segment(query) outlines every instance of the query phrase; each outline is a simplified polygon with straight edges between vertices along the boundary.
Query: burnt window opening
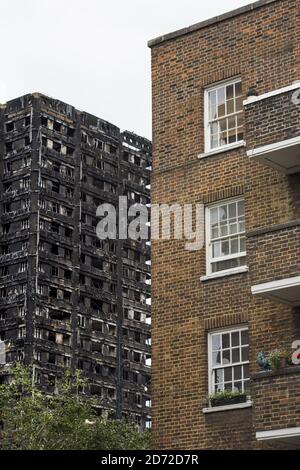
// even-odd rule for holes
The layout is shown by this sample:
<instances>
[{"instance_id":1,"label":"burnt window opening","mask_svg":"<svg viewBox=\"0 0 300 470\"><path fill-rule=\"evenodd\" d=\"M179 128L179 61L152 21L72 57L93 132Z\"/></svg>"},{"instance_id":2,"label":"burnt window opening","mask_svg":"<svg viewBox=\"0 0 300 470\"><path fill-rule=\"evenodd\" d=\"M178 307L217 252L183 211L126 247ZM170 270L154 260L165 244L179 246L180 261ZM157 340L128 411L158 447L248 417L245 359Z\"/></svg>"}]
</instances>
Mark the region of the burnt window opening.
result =
<instances>
[{"instance_id":1,"label":"burnt window opening","mask_svg":"<svg viewBox=\"0 0 300 470\"><path fill-rule=\"evenodd\" d=\"M72 278L72 271L68 270L64 270L64 279L69 280L73 279Z\"/></svg>"},{"instance_id":2,"label":"burnt window opening","mask_svg":"<svg viewBox=\"0 0 300 470\"><path fill-rule=\"evenodd\" d=\"M53 245L52 243L51 248L50 250L52 254L57 255L59 254L59 250L58 245L54 244Z\"/></svg>"},{"instance_id":3,"label":"burnt window opening","mask_svg":"<svg viewBox=\"0 0 300 470\"><path fill-rule=\"evenodd\" d=\"M58 267L54 266L52 266L51 269L51 275L54 277L58 277L59 275L59 271Z\"/></svg>"}]
</instances>

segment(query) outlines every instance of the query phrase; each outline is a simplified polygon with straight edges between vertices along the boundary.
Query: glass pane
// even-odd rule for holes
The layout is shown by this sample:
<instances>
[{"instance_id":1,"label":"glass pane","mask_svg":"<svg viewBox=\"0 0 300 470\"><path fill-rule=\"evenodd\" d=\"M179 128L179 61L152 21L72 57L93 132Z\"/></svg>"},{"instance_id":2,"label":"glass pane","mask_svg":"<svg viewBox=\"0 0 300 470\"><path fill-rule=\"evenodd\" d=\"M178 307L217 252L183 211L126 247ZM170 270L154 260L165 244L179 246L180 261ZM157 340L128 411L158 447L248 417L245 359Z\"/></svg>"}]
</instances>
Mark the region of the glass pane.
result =
<instances>
[{"instance_id":1,"label":"glass pane","mask_svg":"<svg viewBox=\"0 0 300 470\"><path fill-rule=\"evenodd\" d=\"M211 134L217 134L219 131L219 127L217 122L215 122L211 124Z\"/></svg>"},{"instance_id":2,"label":"glass pane","mask_svg":"<svg viewBox=\"0 0 300 470\"><path fill-rule=\"evenodd\" d=\"M231 254L235 254L239 252L239 242L238 238L233 238L235 239L231 239Z\"/></svg>"},{"instance_id":3,"label":"glass pane","mask_svg":"<svg viewBox=\"0 0 300 470\"><path fill-rule=\"evenodd\" d=\"M213 239L218 238L219 234L219 230L217 226L216 228L212 228L211 233L211 238Z\"/></svg>"},{"instance_id":4,"label":"glass pane","mask_svg":"<svg viewBox=\"0 0 300 470\"><path fill-rule=\"evenodd\" d=\"M226 334L222 334L222 348L225 349L230 347L230 337L229 333L224 333Z\"/></svg>"},{"instance_id":5,"label":"glass pane","mask_svg":"<svg viewBox=\"0 0 300 470\"><path fill-rule=\"evenodd\" d=\"M231 224L230 227L230 233L231 235L237 233L238 228L237 224Z\"/></svg>"},{"instance_id":6,"label":"glass pane","mask_svg":"<svg viewBox=\"0 0 300 470\"><path fill-rule=\"evenodd\" d=\"M240 97L236 99L236 112L244 110L243 109L243 99L244 98Z\"/></svg>"},{"instance_id":7,"label":"glass pane","mask_svg":"<svg viewBox=\"0 0 300 470\"><path fill-rule=\"evenodd\" d=\"M227 114L231 114L235 112L234 107L234 100L230 100L228 101L227 102Z\"/></svg>"},{"instance_id":8,"label":"glass pane","mask_svg":"<svg viewBox=\"0 0 300 470\"><path fill-rule=\"evenodd\" d=\"M234 97L234 85L232 84L233 85L228 85L226 88L226 96L227 100L233 99Z\"/></svg>"},{"instance_id":9,"label":"glass pane","mask_svg":"<svg viewBox=\"0 0 300 470\"><path fill-rule=\"evenodd\" d=\"M231 363L230 358L230 350L226 350L222 352L223 361L222 364L229 364Z\"/></svg>"},{"instance_id":10,"label":"glass pane","mask_svg":"<svg viewBox=\"0 0 300 470\"><path fill-rule=\"evenodd\" d=\"M213 352L213 366L216 366L221 365L221 356L220 352Z\"/></svg>"},{"instance_id":11,"label":"glass pane","mask_svg":"<svg viewBox=\"0 0 300 470\"><path fill-rule=\"evenodd\" d=\"M245 223L243 222L239 222L238 227L238 231L240 232L244 232L245 230Z\"/></svg>"},{"instance_id":12,"label":"glass pane","mask_svg":"<svg viewBox=\"0 0 300 470\"><path fill-rule=\"evenodd\" d=\"M227 131L227 120L225 119L221 119L219 122L219 130L220 132Z\"/></svg>"},{"instance_id":13,"label":"glass pane","mask_svg":"<svg viewBox=\"0 0 300 470\"><path fill-rule=\"evenodd\" d=\"M216 112L216 91L213 91L209 92L209 119L211 120L216 118L217 117Z\"/></svg>"},{"instance_id":14,"label":"glass pane","mask_svg":"<svg viewBox=\"0 0 300 470\"><path fill-rule=\"evenodd\" d=\"M248 380L244 382L244 390L248 395L250 391L250 381Z\"/></svg>"},{"instance_id":15,"label":"glass pane","mask_svg":"<svg viewBox=\"0 0 300 470\"><path fill-rule=\"evenodd\" d=\"M240 366L236 366L238 367L234 367L234 380L241 380L242 378L242 367Z\"/></svg>"},{"instance_id":16,"label":"glass pane","mask_svg":"<svg viewBox=\"0 0 300 470\"><path fill-rule=\"evenodd\" d=\"M223 132L220 135L220 146L227 145L228 141L227 135L227 131Z\"/></svg>"},{"instance_id":17,"label":"glass pane","mask_svg":"<svg viewBox=\"0 0 300 470\"><path fill-rule=\"evenodd\" d=\"M217 90L218 109L218 117L221 117L225 115L225 88L223 87Z\"/></svg>"},{"instance_id":18,"label":"glass pane","mask_svg":"<svg viewBox=\"0 0 300 470\"><path fill-rule=\"evenodd\" d=\"M248 365L244 365L243 368L243 373L244 379L250 378L249 377L249 365L247 364Z\"/></svg>"},{"instance_id":19,"label":"glass pane","mask_svg":"<svg viewBox=\"0 0 300 470\"><path fill-rule=\"evenodd\" d=\"M244 344L249 344L249 337L248 330L243 330L241 333L241 344L246 345Z\"/></svg>"},{"instance_id":20,"label":"glass pane","mask_svg":"<svg viewBox=\"0 0 300 470\"><path fill-rule=\"evenodd\" d=\"M210 210L210 221L211 225L213 225L217 223L218 223L218 208L215 208Z\"/></svg>"},{"instance_id":21,"label":"glass pane","mask_svg":"<svg viewBox=\"0 0 300 470\"><path fill-rule=\"evenodd\" d=\"M234 218L235 220L236 216L236 207L237 207L236 203L231 203L233 204L229 204L229 217L230 219Z\"/></svg>"},{"instance_id":22,"label":"glass pane","mask_svg":"<svg viewBox=\"0 0 300 470\"><path fill-rule=\"evenodd\" d=\"M236 348L232 350L232 363L235 363L240 362L240 349L238 348Z\"/></svg>"},{"instance_id":23,"label":"glass pane","mask_svg":"<svg viewBox=\"0 0 300 470\"><path fill-rule=\"evenodd\" d=\"M242 359L243 363L244 361L248 361L249 359L249 348L247 347L243 347L242 350Z\"/></svg>"},{"instance_id":24,"label":"glass pane","mask_svg":"<svg viewBox=\"0 0 300 470\"><path fill-rule=\"evenodd\" d=\"M232 383L231 382L226 384L225 385L224 387L226 391L232 391Z\"/></svg>"},{"instance_id":25,"label":"glass pane","mask_svg":"<svg viewBox=\"0 0 300 470\"><path fill-rule=\"evenodd\" d=\"M218 134L213 134L215 135L211 135L211 148L215 148L219 146L218 143Z\"/></svg>"},{"instance_id":26,"label":"glass pane","mask_svg":"<svg viewBox=\"0 0 300 470\"><path fill-rule=\"evenodd\" d=\"M245 205L243 200L242 200L238 202L238 215L240 216L244 216L245 212Z\"/></svg>"},{"instance_id":27,"label":"glass pane","mask_svg":"<svg viewBox=\"0 0 300 470\"><path fill-rule=\"evenodd\" d=\"M232 381L232 368L230 367L228 367L224 369L224 381L227 382Z\"/></svg>"},{"instance_id":28,"label":"glass pane","mask_svg":"<svg viewBox=\"0 0 300 470\"><path fill-rule=\"evenodd\" d=\"M237 115L237 127L242 127L244 123L244 117L243 113L241 113Z\"/></svg>"},{"instance_id":29,"label":"glass pane","mask_svg":"<svg viewBox=\"0 0 300 470\"><path fill-rule=\"evenodd\" d=\"M232 347L237 346L239 346L240 340L240 336L239 331L235 331L237 332L232 332L231 336L232 346Z\"/></svg>"},{"instance_id":30,"label":"glass pane","mask_svg":"<svg viewBox=\"0 0 300 470\"><path fill-rule=\"evenodd\" d=\"M237 140L239 141L243 140L244 135L243 130L243 128L239 127L237 130Z\"/></svg>"},{"instance_id":31,"label":"glass pane","mask_svg":"<svg viewBox=\"0 0 300 470\"><path fill-rule=\"evenodd\" d=\"M220 226L220 236L227 236L228 234L228 226L226 222L224 224L223 222Z\"/></svg>"},{"instance_id":32,"label":"glass pane","mask_svg":"<svg viewBox=\"0 0 300 470\"><path fill-rule=\"evenodd\" d=\"M246 251L246 241L245 237L241 237L240 240L240 252L242 253Z\"/></svg>"},{"instance_id":33,"label":"glass pane","mask_svg":"<svg viewBox=\"0 0 300 470\"><path fill-rule=\"evenodd\" d=\"M236 98L237 96L241 96L242 94L242 84L241 82L237 82L235 85L235 94Z\"/></svg>"},{"instance_id":34,"label":"glass pane","mask_svg":"<svg viewBox=\"0 0 300 470\"><path fill-rule=\"evenodd\" d=\"M221 382L224 382L224 370L222 369L219 369L215 370L215 384L217 384Z\"/></svg>"},{"instance_id":35,"label":"glass pane","mask_svg":"<svg viewBox=\"0 0 300 470\"><path fill-rule=\"evenodd\" d=\"M213 258L217 258L221 256L221 245L220 241L216 241L218 242L213 242L212 247L212 254Z\"/></svg>"},{"instance_id":36,"label":"glass pane","mask_svg":"<svg viewBox=\"0 0 300 470\"><path fill-rule=\"evenodd\" d=\"M233 130L228 131L228 143L235 143L237 140L236 133L236 129L231 129Z\"/></svg>"},{"instance_id":37,"label":"glass pane","mask_svg":"<svg viewBox=\"0 0 300 470\"><path fill-rule=\"evenodd\" d=\"M221 252L222 256L225 256L229 255L229 240L225 240L221 242Z\"/></svg>"},{"instance_id":38,"label":"glass pane","mask_svg":"<svg viewBox=\"0 0 300 470\"><path fill-rule=\"evenodd\" d=\"M228 119L228 129L236 129L236 117L234 116L229 118Z\"/></svg>"},{"instance_id":39,"label":"glass pane","mask_svg":"<svg viewBox=\"0 0 300 470\"><path fill-rule=\"evenodd\" d=\"M220 221L228 220L227 219L227 207L226 205L219 207L219 215Z\"/></svg>"},{"instance_id":40,"label":"glass pane","mask_svg":"<svg viewBox=\"0 0 300 470\"><path fill-rule=\"evenodd\" d=\"M212 349L215 351L221 349L221 335L213 335L212 338Z\"/></svg>"},{"instance_id":41,"label":"glass pane","mask_svg":"<svg viewBox=\"0 0 300 470\"><path fill-rule=\"evenodd\" d=\"M234 391L237 391L242 392L242 382L234 382Z\"/></svg>"}]
</instances>

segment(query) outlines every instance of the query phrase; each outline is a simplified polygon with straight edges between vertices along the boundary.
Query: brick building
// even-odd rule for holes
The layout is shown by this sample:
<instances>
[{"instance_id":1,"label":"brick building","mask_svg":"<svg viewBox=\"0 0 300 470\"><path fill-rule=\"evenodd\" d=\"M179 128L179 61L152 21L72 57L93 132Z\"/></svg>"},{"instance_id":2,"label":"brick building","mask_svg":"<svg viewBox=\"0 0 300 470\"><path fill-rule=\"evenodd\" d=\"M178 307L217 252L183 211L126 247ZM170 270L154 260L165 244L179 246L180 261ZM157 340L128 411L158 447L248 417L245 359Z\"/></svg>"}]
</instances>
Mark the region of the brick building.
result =
<instances>
[{"instance_id":1,"label":"brick building","mask_svg":"<svg viewBox=\"0 0 300 470\"><path fill-rule=\"evenodd\" d=\"M262 0L242 8L149 41L152 52L153 107L153 167L151 188L153 203L203 204L205 208L205 247L197 251L186 251L185 240L152 241L152 406L154 447L162 449L257 449L269 447L294 448L300 446L300 368L296 365L285 367L283 360L277 370L262 371L256 359L261 351L268 355L276 350L293 352L292 342L300 339L300 83L300 0ZM224 391L239 393L239 398L221 406L209 396Z\"/></svg>"},{"instance_id":2,"label":"brick building","mask_svg":"<svg viewBox=\"0 0 300 470\"><path fill-rule=\"evenodd\" d=\"M134 418L143 428L150 420L150 371L148 362L150 357L150 307L147 301L149 297L149 248L144 242L127 240L100 240L95 233L99 220L96 216L97 207L104 202L118 206L118 196L127 196L129 202L148 203L151 159L151 142L129 132L122 132L114 125L57 100L36 93L21 97L1 106L0 113L0 277L0 339L6 343L6 365L1 367L0 384L8 378L9 364L19 360L35 365L35 378L43 390L51 392L62 367L80 369L89 380L89 386L84 392L91 396L99 412L105 411L112 415Z\"/></svg>"}]
</instances>

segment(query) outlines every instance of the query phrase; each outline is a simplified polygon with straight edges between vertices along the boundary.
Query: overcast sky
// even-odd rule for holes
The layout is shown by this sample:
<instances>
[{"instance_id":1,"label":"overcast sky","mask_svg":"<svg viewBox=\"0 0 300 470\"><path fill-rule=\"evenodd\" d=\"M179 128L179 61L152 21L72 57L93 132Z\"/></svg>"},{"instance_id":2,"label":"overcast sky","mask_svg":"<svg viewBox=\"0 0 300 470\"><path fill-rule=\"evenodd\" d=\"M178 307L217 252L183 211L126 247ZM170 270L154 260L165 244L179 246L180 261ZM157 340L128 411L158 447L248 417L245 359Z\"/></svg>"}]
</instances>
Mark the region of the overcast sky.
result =
<instances>
[{"instance_id":1,"label":"overcast sky","mask_svg":"<svg viewBox=\"0 0 300 470\"><path fill-rule=\"evenodd\" d=\"M126 129L151 138L151 97L150 74L150 51L147 47L147 41L157 36L189 25L250 3L249 0L101 0L0 0L0 36L1 52L0 103L27 93L38 91L59 99L118 125L122 130Z\"/></svg>"}]
</instances>

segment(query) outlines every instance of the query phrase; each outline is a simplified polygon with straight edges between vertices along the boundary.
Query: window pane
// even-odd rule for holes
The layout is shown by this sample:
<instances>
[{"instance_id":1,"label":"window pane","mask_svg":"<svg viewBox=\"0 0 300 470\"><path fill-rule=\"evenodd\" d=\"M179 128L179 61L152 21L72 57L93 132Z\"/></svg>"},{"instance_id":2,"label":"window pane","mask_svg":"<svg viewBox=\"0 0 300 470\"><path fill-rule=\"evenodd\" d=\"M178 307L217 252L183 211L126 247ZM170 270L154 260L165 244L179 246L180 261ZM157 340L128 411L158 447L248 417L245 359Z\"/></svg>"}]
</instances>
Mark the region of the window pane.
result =
<instances>
[{"instance_id":1,"label":"window pane","mask_svg":"<svg viewBox=\"0 0 300 470\"><path fill-rule=\"evenodd\" d=\"M237 391L242 392L242 387L243 389L242 382L234 382L234 391Z\"/></svg>"},{"instance_id":2,"label":"window pane","mask_svg":"<svg viewBox=\"0 0 300 470\"><path fill-rule=\"evenodd\" d=\"M239 346L240 342L240 335L239 331L234 331L236 332L232 332L231 335L232 347L237 346Z\"/></svg>"},{"instance_id":3,"label":"window pane","mask_svg":"<svg viewBox=\"0 0 300 470\"><path fill-rule=\"evenodd\" d=\"M248 361L249 359L249 348L247 347L243 347L242 350L242 361Z\"/></svg>"},{"instance_id":4,"label":"window pane","mask_svg":"<svg viewBox=\"0 0 300 470\"><path fill-rule=\"evenodd\" d=\"M226 96L227 100L233 99L234 97L234 85L232 84L233 85L228 85L226 88Z\"/></svg>"},{"instance_id":5,"label":"window pane","mask_svg":"<svg viewBox=\"0 0 300 470\"><path fill-rule=\"evenodd\" d=\"M224 87L217 89L218 112L218 117L221 117L225 115L225 89Z\"/></svg>"},{"instance_id":6,"label":"window pane","mask_svg":"<svg viewBox=\"0 0 300 470\"><path fill-rule=\"evenodd\" d=\"M228 119L228 129L234 129L235 131L236 127L236 117L234 116L229 118Z\"/></svg>"},{"instance_id":7,"label":"window pane","mask_svg":"<svg viewBox=\"0 0 300 470\"><path fill-rule=\"evenodd\" d=\"M249 378L249 365L247 364L243 366L243 375L244 379L245 379Z\"/></svg>"},{"instance_id":8,"label":"window pane","mask_svg":"<svg viewBox=\"0 0 300 470\"><path fill-rule=\"evenodd\" d=\"M238 348L236 348L232 350L232 363L235 363L240 362L240 349Z\"/></svg>"},{"instance_id":9,"label":"window pane","mask_svg":"<svg viewBox=\"0 0 300 470\"><path fill-rule=\"evenodd\" d=\"M228 367L224 369L224 381L227 382L232 381L232 368L230 367Z\"/></svg>"},{"instance_id":10,"label":"window pane","mask_svg":"<svg viewBox=\"0 0 300 470\"><path fill-rule=\"evenodd\" d=\"M249 344L249 337L248 330L243 330L241 333L241 344L246 345L244 344Z\"/></svg>"},{"instance_id":11,"label":"window pane","mask_svg":"<svg viewBox=\"0 0 300 470\"><path fill-rule=\"evenodd\" d=\"M212 338L212 349L215 351L221 349L221 335L213 335Z\"/></svg>"},{"instance_id":12,"label":"window pane","mask_svg":"<svg viewBox=\"0 0 300 470\"><path fill-rule=\"evenodd\" d=\"M221 252L222 256L226 256L229 255L229 241L227 240L221 242Z\"/></svg>"},{"instance_id":13,"label":"window pane","mask_svg":"<svg viewBox=\"0 0 300 470\"><path fill-rule=\"evenodd\" d=\"M218 223L218 208L214 208L210 210L210 219L211 225L213 225L217 223Z\"/></svg>"},{"instance_id":14,"label":"window pane","mask_svg":"<svg viewBox=\"0 0 300 470\"><path fill-rule=\"evenodd\" d=\"M230 350L226 350L222 352L222 364L229 364L231 363L230 358Z\"/></svg>"},{"instance_id":15,"label":"window pane","mask_svg":"<svg viewBox=\"0 0 300 470\"><path fill-rule=\"evenodd\" d=\"M220 226L220 236L227 236L228 234L228 226L226 221L224 224L223 222Z\"/></svg>"},{"instance_id":16,"label":"window pane","mask_svg":"<svg viewBox=\"0 0 300 470\"><path fill-rule=\"evenodd\" d=\"M235 367L234 368L234 380L241 380L242 378L242 368L241 366L237 366Z\"/></svg>"},{"instance_id":17,"label":"window pane","mask_svg":"<svg viewBox=\"0 0 300 470\"><path fill-rule=\"evenodd\" d=\"M213 352L213 366L216 366L221 365L221 353L219 352Z\"/></svg>"},{"instance_id":18,"label":"window pane","mask_svg":"<svg viewBox=\"0 0 300 470\"><path fill-rule=\"evenodd\" d=\"M242 200L238 202L238 214L239 216L243 216L245 212L244 200Z\"/></svg>"},{"instance_id":19,"label":"window pane","mask_svg":"<svg viewBox=\"0 0 300 470\"><path fill-rule=\"evenodd\" d=\"M230 347L230 334L228 333L224 334L222 334L222 348L225 349Z\"/></svg>"},{"instance_id":20,"label":"window pane","mask_svg":"<svg viewBox=\"0 0 300 470\"><path fill-rule=\"evenodd\" d=\"M241 253L246 251L246 241L245 237L241 237L240 240L240 251Z\"/></svg>"},{"instance_id":21,"label":"window pane","mask_svg":"<svg viewBox=\"0 0 300 470\"><path fill-rule=\"evenodd\" d=\"M224 382L224 370L222 369L217 369L215 372L215 384L217 384L223 382Z\"/></svg>"},{"instance_id":22,"label":"window pane","mask_svg":"<svg viewBox=\"0 0 300 470\"><path fill-rule=\"evenodd\" d=\"M237 238L233 239L231 239L231 254L235 254L239 252L239 239Z\"/></svg>"},{"instance_id":23,"label":"window pane","mask_svg":"<svg viewBox=\"0 0 300 470\"><path fill-rule=\"evenodd\" d=\"M212 247L212 254L213 258L217 258L221 256L221 244L218 240L217 242L213 242Z\"/></svg>"},{"instance_id":24,"label":"window pane","mask_svg":"<svg viewBox=\"0 0 300 470\"><path fill-rule=\"evenodd\" d=\"M217 117L216 108L216 91L213 91L209 92L209 116L210 120L214 119Z\"/></svg>"},{"instance_id":25,"label":"window pane","mask_svg":"<svg viewBox=\"0 0 300 470\"><path fill-rule=\"evenodd\" d=\"M234 105L234 100L228 100L226 106L227 104L227 114L233 114L235 112Z\"/></svg>"},{"instance_id":26,"label":"window pane","mask_svg":"<svg viewBox=\"0 0 300 470\"><path fill-rule=\"evenodd\" d=\"M230 204L229 205L229 217L230 219L234 218L235 220L236 216L236 210L237 206L235 202Z\"/></svg>"},{"instance_id":27,"label":"window pane","mask_svg":"<svg viewBox=\"0 0 300 470\"><path fill-rule=\"evenodd\" d=\"M225 205L223 206L221 206L219 210L219 215L220 221L225 220L227 221L227 206Z\"/></svg>"},{"instance_id":28,"label":"window pane","mask_svg":"<svg viewBox=\"0 0 300 470\"><path fill-rule=\"evenodd\" d=\"M235 95L236 97L241 96L242 92L242 84L241 82L237 82L235 85Z\"/></svg>"},{"instance_id":29,"label":"window pane","mask_svg":"<svg viewBox=\"0 0 300 470\"><path fill-rule=\"evenodd\" d=\"M241 97L239 98L237 98L236 101L236 112L242 111L243 109L243 98Z\"/></svg>"},{"instance_id":30,"label":"window pane","mask_svg":"<svg viewBox=\"0 0 300 470\"><path fill-rule=\"evenodd\" d=\"M232 235L236 233L237 233L238 229L238 228L237 224L231 224L230 227L230 234Z\"/></svg>"},{"instance_id":31,"label":"window pane","mask_svg":"<svg viewBox=\"0 0 300 470\"><path fill-rule=\"evenodd\" d=\"M212 135L211 138L211 148L215 148L218 147L218 134L214 134L216 135Z\"/></svg>"}]
</instances>

